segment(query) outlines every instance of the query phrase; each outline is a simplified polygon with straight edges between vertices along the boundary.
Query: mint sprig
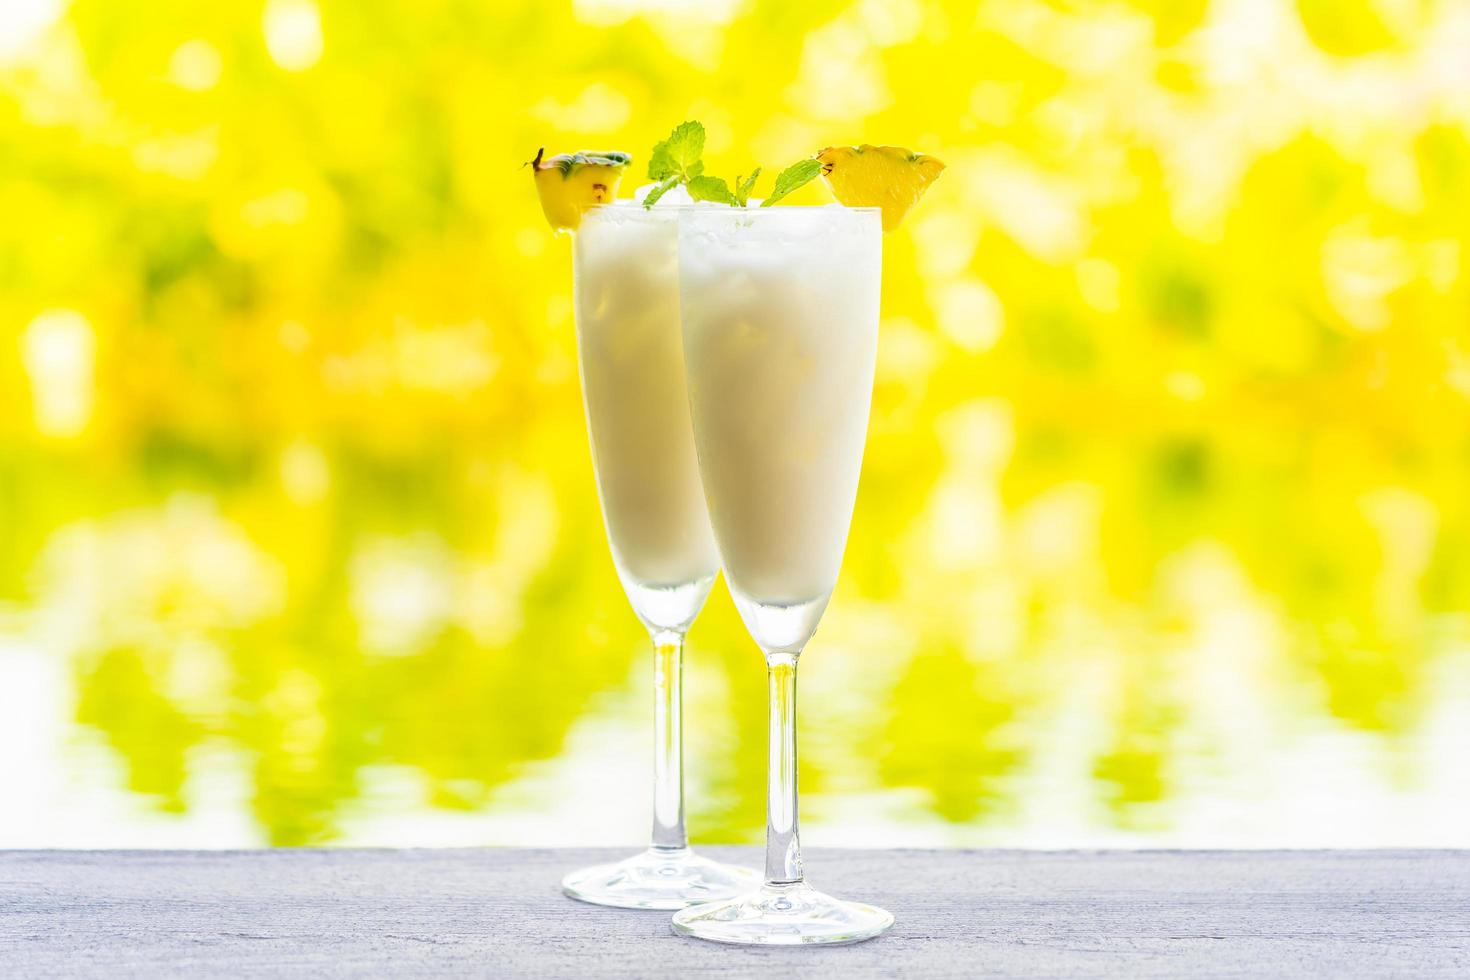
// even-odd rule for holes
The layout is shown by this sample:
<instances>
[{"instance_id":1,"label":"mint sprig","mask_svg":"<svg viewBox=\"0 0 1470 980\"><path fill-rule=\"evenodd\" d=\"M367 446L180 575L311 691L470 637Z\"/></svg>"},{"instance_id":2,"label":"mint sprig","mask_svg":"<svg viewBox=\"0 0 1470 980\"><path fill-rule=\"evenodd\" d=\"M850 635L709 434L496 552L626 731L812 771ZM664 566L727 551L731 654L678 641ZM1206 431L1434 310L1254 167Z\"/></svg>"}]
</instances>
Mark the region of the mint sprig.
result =
<instances>
[{"instance_id":1,"label":"mint sprig","mask_svg":"<svg viewBox=\"0 0 1470 980\"><path fill-rule=\"evenodd\" d=\"M649 159L648 178L658 182L642 202L648 209L669 190L681 183L686 183L702 175L704 166L701 159L706 137L705 129L699 122L690 120L677 125L668 138L655 145Z\"/></svg>"},{"instance_id":2,"label":"mint sprig","mask_svg":"<svg viewBox=\"0 0 1470 980\"><path fill-rule=\"evenodd\" d=\"M745 208L761 170L758 166L749 176L737 176L734 189L722 178L705 175L702 157L706 136L705 129L699 122L690 120L677 126L667 139L655 145L649 157L648 178L657 182L643 200L644 208L650 208L673 187L685 184L691 198ZM806 159L789 166L778 175L771 195L762 202L761 207L770 206L805 185L822 172L822 164L815 159Z\"/></svg>"}]
</instances>

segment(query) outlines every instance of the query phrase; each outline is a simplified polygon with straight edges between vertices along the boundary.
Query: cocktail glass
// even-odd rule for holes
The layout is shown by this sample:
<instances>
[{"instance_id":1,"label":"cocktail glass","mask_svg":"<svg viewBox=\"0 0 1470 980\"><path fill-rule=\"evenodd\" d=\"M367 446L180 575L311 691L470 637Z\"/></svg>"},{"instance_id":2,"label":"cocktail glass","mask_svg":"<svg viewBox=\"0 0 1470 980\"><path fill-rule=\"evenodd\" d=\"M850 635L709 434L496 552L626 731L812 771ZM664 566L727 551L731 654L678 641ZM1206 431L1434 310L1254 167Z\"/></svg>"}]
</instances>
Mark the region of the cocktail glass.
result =
<instances>
[{"instance_id":1,"label":"cocktail glass","mask_svg":"<svg viewBox=\"0 0 1470 980\"><path fill-rule=\"evenodd\" d=\"M826 896L805 883L799 843L795 709L797 663L835 587L853 511L868 421L876 355L881 271L881 227L878 209L832 207L690 208L679 214L679 274L685 362L699 470L728 586L748 630L765 655L769 678L768 818L764 885L747 895L675 913L672 928L680 934L726 943L772 945L850 943L878 936L894 922L887 910Z\"/></svg>"},{"instance_id":2,"label":"cocktail glass","mask_svg":"<svg viewBox=\"0 0 1470 980\"><path fill-rule=\"evenodd\" d=\"M596 905L670 910L741 894L759 883L755 871L721 864L694 854L688 847L683 800L681 678L684 637L705 601L719 568L693 447L681 346L676 209L646 209L629 204L593 208L584 216L574 242L574 296L583 393L602 510L616 569L633 609L652 635L655 653L655 779L652 840L649 849L622 862L580 869L561 882L567 895Z\"/></svg>"}]
</instances>

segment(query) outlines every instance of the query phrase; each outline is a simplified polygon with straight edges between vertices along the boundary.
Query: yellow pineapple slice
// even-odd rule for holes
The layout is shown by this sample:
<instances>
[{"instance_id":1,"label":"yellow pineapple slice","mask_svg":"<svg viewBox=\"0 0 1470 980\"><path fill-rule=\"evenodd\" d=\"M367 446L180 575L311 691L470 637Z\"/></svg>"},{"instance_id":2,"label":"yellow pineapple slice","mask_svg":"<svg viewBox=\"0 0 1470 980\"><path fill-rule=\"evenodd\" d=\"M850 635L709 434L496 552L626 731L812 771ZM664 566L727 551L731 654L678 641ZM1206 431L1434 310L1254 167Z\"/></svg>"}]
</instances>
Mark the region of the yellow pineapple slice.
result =
<instances>
[{"instance_id":1,"label":"yellow pineapple slice","mask_svg":"<svg viewBox=\"0 0 1470 980\"><path fill-rule=\"evenodd\" d=\"M543 147L530 162L542 209L549 223L558 231L573 231L579 226L582 215L590 206L609 203L613 200L624 171L631 161L631 155L620 151L582 151L545 158Z\"/></svg>"},{"instance_id":2,"label":"yellow pineapple slice","mask_svg":"<svg viewBox=\"0 0 1470 980\"><path fill-rule=\"evenodd\" d=\"M860 146L828 147L816 155L823 168L823 179L839 202L849 207L881 207L884 231L892 231L945 168L945 164L936 158L901 147L864 144Z\"/></svg>"}]
</instances>

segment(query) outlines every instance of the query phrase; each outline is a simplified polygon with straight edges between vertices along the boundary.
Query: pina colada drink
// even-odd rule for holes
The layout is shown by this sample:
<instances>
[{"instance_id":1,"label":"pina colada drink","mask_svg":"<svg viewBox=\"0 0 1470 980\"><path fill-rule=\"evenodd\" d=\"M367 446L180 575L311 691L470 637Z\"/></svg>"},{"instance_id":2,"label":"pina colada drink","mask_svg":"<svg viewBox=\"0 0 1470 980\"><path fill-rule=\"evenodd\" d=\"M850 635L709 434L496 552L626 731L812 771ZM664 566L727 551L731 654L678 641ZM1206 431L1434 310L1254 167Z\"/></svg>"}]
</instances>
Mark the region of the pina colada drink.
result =
<instances>
[{"instance_id":1,"label":"pina colada drink","mask_svg":"<svg viewBox=\"0 0 1470 980\"><path fill-rule=\"evenodd\" d=\"M576 233L574 249L574 290L583 393L602 508L615 562L626 583L636 589L671 590L712 579L719 565L696 463L684 376L679 304L677 211L668 207L648 210L631 203L589 210ZM657 617L657 611L640 607L639 615ZM668 628L678 623L654 623Z\"/></svg>"},{"instance_id":2,"label":"pina colada drink","mask_svg":"<svg viewBox=\"0 0 1470 980\"><path fill-rule=\"evenodd\" d=\"M734 213L729 209L689 211L682 215L680 252L685 358L706 494L731 590L740 600L763 606L794 607L827 600L837 580L857 490L873 383L881 278L881 238L877 211L834 208L773 208Z\"/></svg>"},{"instance_id":3,"label":"pina colada drink","mask_svg":"<svg viewBox=\"0 0 1470 980\"><path fill-rule=\"evenodd\" d=\"M882 909L832 898L807 886L800 854L796 786L795 688L797 660L815 631L837 580L858 485L875 369L881 276L881 217L878 209L833 207L683 212L680 217L680 265L686 365L696 446L710 513L730 589L747 628L766 657L771 698L769 729L766 883L756 893L675 914L675 930L721 942L768 944L850 942L880 934L894 919Z\"/></svg>"},{"instance_id":4,"label":"pina colada drink","mask_svg":"<svg viewBox=\"0 0 1470 980\"><path fill-rule=\"evenodd\" d=\"M857 491L876 363L883 230L893 228L943 168L942 162L899 146L831 147L777 175L772 195L779 199L820 172L843 207L749 207L749 201L697 175L690 182L692 192L736 206L680 213L679 262L686 373L700 471L728 584L745 624L766 660L770 695L765 880L758 890L732 899L689 907L675 914L672 925L679 934L734 944L797 945L857 942L883 933L895 920L885 909L828 896L807 884L801 855L797 791L796 678L798 664L836 585Z\"/></svg>"},{"instance_id":5,"label":"pina colada drink","mask_svg":"<svg viewBox=\"0 0 1470 980\"><path fill-rule=\"evenodd\" d=\"M614 562L632 607L649 630L654 646L654 785L651 841L648 850L621 861L578 869L562 878L563 892L584 902L620 907L668 909L740 895L753 884L754 872L707 860L688 849L683 792L681 671L684 636L704 603L719 567L697 468L683 366L677 263L677 208L652 209L614 200L619 180L630 159L626 153L583 151L546 158L539 151L532 165L543 212L555 229L575 232L573 253L575 310L585 408L601 505Z\"/></svg>"}]
</instances>

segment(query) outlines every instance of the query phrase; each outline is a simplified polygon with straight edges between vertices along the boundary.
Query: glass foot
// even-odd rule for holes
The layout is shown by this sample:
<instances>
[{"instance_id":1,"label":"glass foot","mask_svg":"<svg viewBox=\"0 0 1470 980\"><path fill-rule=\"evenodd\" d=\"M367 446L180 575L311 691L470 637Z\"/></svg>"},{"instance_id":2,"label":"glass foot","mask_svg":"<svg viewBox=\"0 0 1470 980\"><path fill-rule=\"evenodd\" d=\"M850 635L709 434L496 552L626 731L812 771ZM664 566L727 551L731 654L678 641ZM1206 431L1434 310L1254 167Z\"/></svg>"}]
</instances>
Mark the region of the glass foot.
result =
<instances>
[{"instance_id":1,"label":"glass foot","mask_svg":"<svg viewBox=\"0 0 1470 980\"><path fill-rule=\"evenodd\" d=\"M674 914L672 928L678 934L723 943L761 945L841 944L858 942L878 936L894 923L893 915L885 910L864 904L842 901L815 890L803 883L786 885L764 885L758 890L731 900L689 908Z\"/></svg>"},{"instance_id":2,"label":"glass foot","mask_svg":"<svg viewBox=\"0 0 1470 980\"><path fill-rule=\"evenodd\" d=\"M568 874L562 881L563 892L574 899L598 905L626 908L670 910L683 908L692 904L728 899L750 891L758 885L761 877L752 869L721 864L699 856L689 850L667 851L651 849L624 861L581 869Z\"/></svg>"}]
</instances>

